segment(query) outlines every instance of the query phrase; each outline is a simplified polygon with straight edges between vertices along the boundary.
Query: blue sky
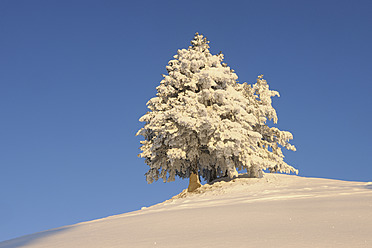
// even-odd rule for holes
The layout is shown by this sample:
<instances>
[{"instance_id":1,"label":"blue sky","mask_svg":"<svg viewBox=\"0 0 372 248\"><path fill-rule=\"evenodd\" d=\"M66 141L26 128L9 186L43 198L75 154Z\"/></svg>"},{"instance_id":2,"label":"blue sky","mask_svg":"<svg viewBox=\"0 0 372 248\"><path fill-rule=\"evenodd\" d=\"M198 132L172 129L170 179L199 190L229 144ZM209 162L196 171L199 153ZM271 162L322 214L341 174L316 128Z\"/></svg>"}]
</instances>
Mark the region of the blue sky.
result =
<instances>
[{"instance_id":1,"label":"blue sky","mask_svg":"<svg viewBox=\"0 0 372 248\"><path fill-rule=\"evenodd\" d=\"M144 175L148 166L138 157L141 137L135 137L135 133L143 125L138 120L147 110L145 103L156 94L155 88L161 80L167 63L179 48L187 48L195 32L200 32L209 38L212 53L224 52L226 63L236 71L240 82L254 82L259 74L264 74L271 88L279 91L282 97L274 99L273 105L277 110L279 119L278 128L293 132L297 152L286 152L286 161L300 170L300 176L329 178L347 180L372 181L371 137L372 69L372 1L100 1L39 1L1 0L0 8L0 241L35 232L139 209L168 199L187 186L187 180L178 179L174 182L147 184Z\"/></svg>"}]
</instances>

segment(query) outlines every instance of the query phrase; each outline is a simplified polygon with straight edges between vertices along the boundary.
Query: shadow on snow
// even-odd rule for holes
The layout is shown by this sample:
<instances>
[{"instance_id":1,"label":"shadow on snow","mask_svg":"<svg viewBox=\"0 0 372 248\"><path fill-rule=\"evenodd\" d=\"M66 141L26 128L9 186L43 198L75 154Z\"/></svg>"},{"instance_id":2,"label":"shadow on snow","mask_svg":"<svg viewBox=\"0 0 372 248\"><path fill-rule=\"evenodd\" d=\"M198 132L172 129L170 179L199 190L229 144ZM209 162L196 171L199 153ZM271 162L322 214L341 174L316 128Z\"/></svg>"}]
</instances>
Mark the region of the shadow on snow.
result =
<instances>
[{"instance_id":1,"label":"shadow on snow","mask_svg":"<svg viewBox=\"0 0 372 248\"><path fill-rule=\"evenodd\" d=\"M37 233L28 235L13 239L1 242L0 243L0 248L16 248L21 247L35 243L39 240L44 239L42 238L50 237L56 234L67 230L72 228L74 227L67 227L69 226L65 227L57 228Z\"/></svg>"}]
</instances>

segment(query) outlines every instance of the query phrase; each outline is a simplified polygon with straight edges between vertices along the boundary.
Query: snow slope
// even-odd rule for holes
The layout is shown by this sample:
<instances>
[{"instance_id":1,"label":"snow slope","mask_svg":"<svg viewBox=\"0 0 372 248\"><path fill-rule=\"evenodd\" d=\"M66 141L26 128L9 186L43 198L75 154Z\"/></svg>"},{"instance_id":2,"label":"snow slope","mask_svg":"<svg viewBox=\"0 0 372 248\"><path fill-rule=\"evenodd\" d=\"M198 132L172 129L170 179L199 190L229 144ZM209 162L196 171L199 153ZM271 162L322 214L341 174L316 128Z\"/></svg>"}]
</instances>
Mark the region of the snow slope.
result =
<instances>
[{"instance_id":1,"label":"snow slope","mask_svg":"<svg viewBox=\"0 0 372 248\"><path fill-rule=\"evenodd\" d=\"M265 174L264 178L257 179L241 177L228 182L222 181L209 185L205 185L196 193L183 192L169 200L154 206L132 212L55 229L18 238L0 243L0 248L28 247L49 248L78 248L138 247L297 247L372 247L372 182L350 182L326 179L310 178L278 174Z\"/></svg>"}]
</instances>

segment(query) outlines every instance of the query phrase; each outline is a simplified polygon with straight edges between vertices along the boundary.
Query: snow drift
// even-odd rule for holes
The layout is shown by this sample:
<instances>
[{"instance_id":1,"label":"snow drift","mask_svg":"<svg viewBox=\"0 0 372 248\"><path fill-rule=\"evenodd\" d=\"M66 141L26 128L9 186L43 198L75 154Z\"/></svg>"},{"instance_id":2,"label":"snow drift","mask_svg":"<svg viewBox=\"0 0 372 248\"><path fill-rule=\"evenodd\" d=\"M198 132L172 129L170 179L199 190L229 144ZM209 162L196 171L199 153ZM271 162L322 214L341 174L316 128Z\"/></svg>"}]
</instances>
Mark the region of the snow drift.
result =
<instances>
[{"instance_id":1,"label":"snow drift","mask_svg":"<svg viewBox=\"0 0 372 248\"><path fill-rule=\"evenodd\" d=\"M14 239L0 243L0 248L28 247L55 248L87 247L91 248L138 247L324 247L372 247L372 238L370 234L372 227L372 182L352 182L277 174L265 174L263 178L246 178L242 176L230 181L220 181L210 185L204 185L193 193L183 192L167 201L141 210L101 219L63 227Z\"/></svg>"}]
</instances>

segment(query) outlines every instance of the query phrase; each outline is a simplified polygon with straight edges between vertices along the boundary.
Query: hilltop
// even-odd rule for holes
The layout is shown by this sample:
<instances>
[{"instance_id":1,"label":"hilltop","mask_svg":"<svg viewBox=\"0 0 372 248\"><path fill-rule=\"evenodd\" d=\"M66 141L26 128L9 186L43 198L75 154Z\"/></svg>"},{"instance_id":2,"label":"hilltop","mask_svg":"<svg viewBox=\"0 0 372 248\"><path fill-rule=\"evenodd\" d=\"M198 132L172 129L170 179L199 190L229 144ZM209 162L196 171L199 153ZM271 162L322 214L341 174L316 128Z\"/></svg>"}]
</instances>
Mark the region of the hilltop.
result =
<instances>
[{"instance_id":1,"label":"hilltop","mask_svg":"<svg viewBox=\"0 0 372 248\"><path fill-rule=\"evenodd\" d=\"M28 247L33 248L66 248L77 247L81 248L116 247L372 247L372 239L370 232L372 225L372 182L353 182L278 174L265 174L263 178L246 178L242 175L231 181L220 181L204 185L195 192L189 193L185 191L162 203L136 211L110 217L63 227L18 238L0 243L0 248Z\"/></svg>"}]
</instances>

